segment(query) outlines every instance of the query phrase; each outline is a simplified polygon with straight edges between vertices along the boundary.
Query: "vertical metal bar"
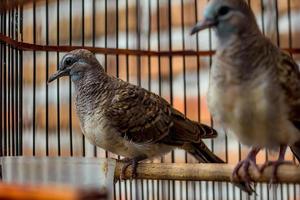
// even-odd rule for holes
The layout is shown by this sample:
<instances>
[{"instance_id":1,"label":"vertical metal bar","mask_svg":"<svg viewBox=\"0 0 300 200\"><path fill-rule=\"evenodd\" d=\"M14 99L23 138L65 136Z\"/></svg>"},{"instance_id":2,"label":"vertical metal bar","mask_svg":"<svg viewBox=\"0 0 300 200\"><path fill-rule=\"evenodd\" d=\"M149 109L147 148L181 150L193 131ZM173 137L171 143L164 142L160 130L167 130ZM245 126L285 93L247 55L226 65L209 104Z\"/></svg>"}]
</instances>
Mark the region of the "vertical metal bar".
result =
<instances>
[{"instance_id":1,"label":"vertical metal bar","mask_svg":"<svg viewBox=\"0 0 300 200\"><path fill-rule=\"evenodd\" d=\"M3 155L6 156L7 156L7 118L6 101L7 92L6 87L6 64L7 66L6 59L6 45L7 44L3 43L2 50L3 68L3 105L3 126L4 130L3 145L4 149L3 150ZM2 16L2 30L4 35L6 35L6 13L3 13Z\"/></svg>"},{"instance_id":2,"label":"vertical metal bar","mask_svg":"<svg viewBox=\"0 0 300 200\"><path fill-rule=\"evenodd\" d=\"M3 94L4 104L3 106L4 110L4 156L6 156L8 155L7 150L7 117L8 119L7 110L7 86L6 82L7 78L7 61L6 56L7 48L6 44L3 44L3 57L4 63L3 67L4 67L3 75L3 79L4 85L3 83L4 89L4 96ZM2 22L3 32L5 36L6 34L7 13L4 13L3 16L3 24Z\"/></svg>"},{"instance_id":3,"label":"vertical metal bar","mask_svg":"<svg viewBox=\"0 0 300 200\"><path fill-rule=\"evenodd\" d=\"M148 1L148 21L149 19L148 24L148 37L147 39L148 43L147 47L148 45L148 51L152 50L151 49L151 36L152 22L152 18L151 20L152 14L151 6L151 1ZM151 90L151 56L148 56L148 88L150 92Z\"/></svg>"},{"instance_id":4,"label":"vertical metal bar","mask_svg":"<svg viewBox=\"0 0 300 200\"><path fill-rule=\"evenodd\" d=\"M17 48L12 49L14 50L14 86L15 84L14 91L14 107L15 111L14 111L15 133L15 154L13 155L17 156L18 154L19 141L18 136L19 127L18 126L18 87L19 89L18 80L18 52ZM18 42L18 29L19 23L18 12L18 8L19 7L15 8L15 12L14 19L15 23L14 28L14 37Z\"/></svg>"},{"instance_id":5,"label":"vertical metal bar","mask_svg":"<svg viewBox=\"0 0 300 200\"><path fill-rule=\"evenodd\" d=\"M115 20L116 26L116 36L115 34L116 40L116 47L118 50L119 46L119 7L118 0L115 1L116 5L115 4L116 8L116 20L115 18L116 22ZM119 56L117 53L116 58L116 76L119 77Z\"/></svg>"},{"instance_id":6,"label":"vertical metal bar","mask_svg":"<svg viewBox=\"0 0 300 200\"><path fill-rule=\"evenodd\" d=\"M107 8L108 10L107 4L107 0L105 0L105 7L104 5L105 9L105 43L104 45L106 49L107 47L107 39L108 31L107 33L108 27L108 17ZM105 70L107 73L107 54L105 54ZM108 157L108 154L106 150L106 157Z\"/></svg>"},{"instance_id":7,"label":"vertical metal bar","mask_svg":"<svg viewBox=\"0 0 300 200\"><path fill-rule=\"evenodd\" d=\"M171 9L172 3L171 5L171 0L168 0L168 32L168 36L169 42L168 40L169 46L169 51L172 51L172 16ZM169 57L169 69L170 77L169 75L170 91L170 104L173 105L173 73L172 56L171 54ZM174 154L172 157L172 162L174 162Z\"/></svg>"},{"instance_id":8,"label":"vertical metal bar","mask_svg":"<svg viewBox=\"0 0 300 200\"><path fill-rule=\"evenodd\" d=\"M136 35L137 49L140 50L141 48L141 41L140 18L141 18L140 13L140 0L136 0L135 2L135 6L136 10L135 9L136 23ZM136 198L139 199L144 199L144 197L143 192L144 194L143 180L136 180L135 184L136 188ZM141 58L139 55L135 58L137 58L137 85L140 86L141 86ZM139 195L139 190L141 191L141 195ZM138 184L140 181L140 187Z\"/></svg>"},{"instance_id":9,"label":"vertical metal bar","mask_svg":"<svg viewBox=\"0 0 300 200\"><path fill-rule=\"evenodd\" d=\"M1 132L0 137L0 155L2 158L3 154L3 137L4 133L3 126L4 119L3 114L3 108L2 110L3 104L3 98L4 94L3 89L3 70L4 66L3 59L3 42L0 42L0 56L1 60L0 75L0 90L2 95L0 97L0 128ZM0 29L0 33L3 34L3 12L1 12L0 15L0 23L1 21Z\"/></svg>"},{"instance_id":10,"label":"vertical metal bar","mask_svg":"<svg viewBox=\"0 0 300 200\"><path fill-rule=\"evenodd\" d=\"M69 128L70 146L70 156L73 156L73 141L72 124L72 86L71 79L69 76ZM72 46L72 0L69 0L69 33L69 45Z\"/></svg>"},{"instance_id":11,"label":"vertical metal bar","mask_svg":"<svg viewBox=\"0 0 300 200\"><path fill-rule=\"evenodd\" d=\"M137 49L140 50L141 46L140 41L141 37L139 36L141 36L140 25L140 16L139 12L140 6L140 1L138 0L136 0L136 5L135 3L136 7L136 34L137 38L136 36L137 44ZM140 87L141 85L141 60L140 56L137 56L137 83Z\"/></svg>"},{"instance_id":12,"label":"vertical metal bar","mask_svg":"<svg viewBox=\"0 0 300 200\"><path fill-rule=\"evenodd\" d=\"M15 111L14 107L15 103L14 90L15 85L14 82L15 78L14 77L14 49L11 45L10 49L11 55L11 72L10 77L11 85L10 83L11 99L11 138L11 147L12 147L11 151L11 155L14 156L16 151L15 146L16 148L15 141ZM10 36L12 39L16 39L14 37L14 25L15 27L14 11L16 10L12 9L11 12L11 23L10 21L11 27L11 31Z\"/></svg>"},{"instance_id":13,"label":"vertical metal bar","mask_svg":"<svg viewBox=\"0 0 300 200\"><path fill-rule=\"evenodd\" d=\"M14 63L15 57L14 53L14 48L12 47L10 48L11 54L11 121L12 139L11 138L12 146L12 156L15 156L16 148L15 137L16 139L15 130L15 91L15 72L14 67L15 67ZM14 21L15 19L15 9L12 9L11 12L11 38L14 39L15 39L15 28L16 22Z\"/></svg>"},{"instance_id":14,"label":"vertical metal bar","mask_svg":"<svg viewBox=\"0 0 300 200\"><path fill-rule=\"evenodd\" d=\"M57 140L58 156L61 156L61 150L60 133L60 82L58 78L57 81L57 89L56 87L57 95ZM59 0L57 0L57 19L56 23L57 27L57 46L61 45L60 44L60 22L59 24L60 18L60 5ZM57 65L57 71L59 68L59 51L57 51L56 55L57 59L56 61ZM70 147L72 145L71 141L70 143ZM70 120L71 122L71 119Z\"/></svg>"},{"instance_id":15,"label":"vertical metal bar","mask_svg":"<svg viewBox=\"0 0 300 200\"><path fill-rule=\"evenodd\" d=\"M16 114L17 116L16 99L17 95L16 90L17 92L16 75L17 70L16 68L17 64L16 59L16 48L12 48L12 79L13 77L12 82L13 85L12 90L12 105L13 111L12 109L13 119L13 141L12 139L13 145L13 155L16 156L17 152L17 129L18 131L17 125ZM12 37L15 39L13 40L17 40L16 33L17 27L16 29L17 23L18 23L16 18L17 14L17 8L15 8L11 11L13 12L12 17L12 22L13 20L12 27Z\"/></svg>"},{"instance_id":16,"label":"vertical metal bar","mask_svg":"<svg viewBox=\"0 0 300 200\"><path fill-rule=\"evenodd\" d=\"M20 87L19 96L19 117L19 125L20 129L19 134L19 140L20 144L19 151L19 155L23 155L23 51L21 50L19 50L19 57L20 61L19 66L19 83ZM20 26L21 42L23 42L23 5L21 5L20 8Z\"/></svg>"},{"instance_id":17,"label":"vertical metal bar","mask_svg":"<svg viewBox=\"0 0 300 200\"><path fill-rule=\"evenodd\" d=\"M16 148L15 146L16 151L15 154L16 156L19 155L19 121L18 123L19 117L19 86L18 82L19 72L18 66L19 66L18 50L19 49L15 48L15 80L15 106L14 104L15 110L15 123L16 128L15 135L15 142ZM14 32L15 36L14 36L17 41L19 41L18 35L19 31L19 7L16 8L15 19L15 30Z\"/></svg>"},{"instance_id":18,"label":"vertical metal bar","mask_svg":"<svg viewBox=\"0 0 300 200\"><path fill-rule=\"evenodd\" d=\"M293 48L292 43L293 45L292 29L292 26L291 19L292 21L291 16L291 0L287 0L288 6L288 35L289 35L288 37L289 49L292 49Z\"/></svg>"},{"instance_id":19,"label":"vertical metal bar","mask_svg":"<svg viewBox=\"0 0 300 200\"><path fill-rule=\"evenodd\" d=\"M115 13L116 11L115 23L116 27L115 36L116 47L118 50L119 46L119 5L118 0L115 0L115 7L116 9ZM119 56L117 53L116 58L116 77L119 77ZM122 184L121 180L118 181L119 195L119 199L122 199ZM118 159L120 159L120 157L118 154ZM116 185L115 186L116 188Z\"/></svg>"},{"instance_id":20,"label":"vertical metal bar","mask_svg":"<svg viewBox=\"0 0 300 200\"><path fill-rule=\"evenodd\" d=\"M129 23L128 18L129 14L128 9L128 0L126 0L126 15L125 13L126 17L126 23L125 21L126 25L126 49L130 48L129 47ZM126 54L126 81L129 81L129 63L128 54Z\"/></svg>"},{"instance_id":21,"label":"vertical metal bar","mask_svg":"<svg viewBox=\"0 0 300 200\"><path fill-rule=\"evenodd\" d=\"M160 51L160 42L161 44L160 37L160 5L159 0L157 0L157 23L156 21L157 25L157 39L158 45L157 50ZM159 93L160 97L162 93L161 83L162 79L161 81L162 74L161 76L161 58L159 54L158 59L158 68L159 84L158 82L159 86Z\"/></svg>"},{"instance_id":22,"label":"vertical metal bar","mask_svg":"<svg viewBox=\"0 0 300 200\"><path fill-rule=\"evenodd\" d=\"M151 49L151 29L152 25L151 14L151 1L148 1L148 39L148 51L152 50ZM148 90L151 91L151 56L148 56ZM149 200L150 198L150 191L149 193L150 188L149 185L150 183L153 184L153 180L147 180L147 199ZM154 196L154 187L152 187L152 199Z\"/></svg>"},{"instance_id":23,"label":"vertical metal bar","mask_svg":"<svg viewBox=\"0 0 300 200\"><path fill-rule=\"evenodd\" d=\"M260 0L261 6L261 15L262 29L263 34L265 34L265 26L264 13L264 9L265 11L264 6L264 0Z\"/></svg>"},{"instance_id":24,"label":"vertical metal bar","mask_svg":"<svg viewBox=\"0 0 300 200\"><path fill-rule=\"evenodd\" d=\"M183 112L185 116L186 115L187 109L186 92L186 58L187 57L183 56L183 96L184 108ZM181 0L181 28L182 44L182 48L183 52L185 50L185 46L184 31L185 31L184 24L184 19L185 21L184 14L184 2L185 1ZM189 199L188 189L188 185L189 183L187 180L185 183L186 191L185 198L188 199ZM188 155L186 151L185 154L185 162L188 163ZM181 186L182 188L182 185Z\"/></svg>"},{"instance_id":25,"label":"vertical metal bar","mask_svg":"<svg viewBox=\"0 0 300 200\"><path fill-rule=\"evenodd\" d=\"M157 22L156 20L157 26L157 40L158 44L157 48L159 48L156 50L160 51L160 19L160 5L159 0L157 0L157 5L156 9L157 11ZM159 54L158 59L158 85L159 93L160 97L162 93L161 83L161 79L162 75L161 74L161 58ZM157 183L157 200L161 199L160 198L160 185L162 185L162 181L158 180ZM161 162L163 162L163 157L161 157Z\"/></svg>"},{"instance_id":26,"label":"vertical metal bar","mask_svg":"<svg viewBox=\"0 0 300 200\"><path fill-rule=\"evenodd\" d=\"M279 15L278 11L279 13L278 8L278 0L275 0L275 13L276 27L276 32L277 44L279 48L280 46L280 41L279 26Z\"/></svg>"},{"instance_id":27,"label":"vertical metal bar","mask_svg":"<svg viewBox=\"0 0 300 200\"><path fill-rule=\"evenodd\" d=\"M45 120L46 120L45 124L46 142L45 140L46 148L46 156L50 155L49 154L49 140L48 125L49 117L48 119L49 113L49 107L48 96L49 98L48 91L48 86L47 81L45 81L45 110L46 108L45 116ZM46 0L46 4L45 7L46 11L45 13L46 33L46 44L48 47L49 43L49 28L48 30L49 24L49 15L48 0ZM49 71L48 73L49 67L49 54L47 50L46 52L46 66L45 64L46 70L45 68L46 75L46 79L48 78Z\"/></svg>"},{"instance_id":28,"label":"vertical metal bar","mask_svg":"<svg viewBox=\"0 0 300 200\"><path fill-rule=\"evenodd\" d=\"M11 110L11 74L11 47L12 46L8 45L8 59L7 57L8 62L7 65L8 69L7 73L8 72L7 76L8 78L7 82L8 90L8 95L7 99L8 105L7 103L8 117L8 155L11 156L12 149L11 146ZM8 14L8 36L11 37L11 12L9 9Z\"/></svg>"},{"instance_id":29,"label":"vertical metal bar","mask_svg":"<svg viewBox=\"0 0 300 200\"><path fill-rule=\"evenodd\" d=\"M82 36L81 34L82 38L82 47L84 47L85 43L85 29L84 31L85 27L85 15L84 4L84 0L82 0L82 34L81 32ZM86 153L85 150L85 137L83 133L82 136L82 156L84 157Z\"/></svg>"},{"instance_id":30,"label":"vertical metal bar","mask_svg":"<svg viewBox=\"0 0 300 200\"><path fill-rule=\"evenodd\" d=\"M95 0L93 0L92 3L92 46L95 47L96 35L96 4ZM98 147L94 146L94 157L97 157L97 148Z\"/></svg>"},{"instance_id":31,"label":"vertical metal bar","mask_svg":"<svg viewBox=\"0 0 300 200\"><path fill-rule=\"evenodd\" d=\"M36 140L35 136L36 136L36 100L36 52L34 49L33 54L33 151L32 153L34 157L36 155L36 151L35 146ZM36 44L36 0L33 0L33 44Z\"/></svg>"},{"instance_id":32,"label":"vertical metal bar","mask_svg":"<svg viewBox=\"0 0 300 200\"><path fill-rule=\"evenodd\" d=\"M168 0L168 36L169 42L168 40L169 46L169 51L172 51L172 5L171 0ZM169 77L170 91L169 89L170 95L170 103L173 107L173 70L172 55L170 55L169 58ZM175 186L175 182L173 181L168 181L168 186L169 200L171 197L170 189L172 188L172 193L173 199L175 196L175 192L174 190ZM171 154L171 162L174 163L175 157L174 151L172 151ZM170 188L170 183L173 186L171 187Z\"/></svg>"}]
</instances>

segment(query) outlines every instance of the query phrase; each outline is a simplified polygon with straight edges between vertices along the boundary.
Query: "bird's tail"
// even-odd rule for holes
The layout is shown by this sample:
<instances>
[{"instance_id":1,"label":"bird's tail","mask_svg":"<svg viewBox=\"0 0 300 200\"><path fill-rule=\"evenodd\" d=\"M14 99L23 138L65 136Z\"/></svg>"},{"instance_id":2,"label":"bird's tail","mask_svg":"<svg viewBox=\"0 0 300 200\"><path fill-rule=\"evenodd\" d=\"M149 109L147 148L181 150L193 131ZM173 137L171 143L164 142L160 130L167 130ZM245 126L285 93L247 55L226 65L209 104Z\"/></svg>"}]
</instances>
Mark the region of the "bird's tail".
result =
<instances>
[{"instance_id":1,"label":"bird's tail","mask_svg":"<svg viewBox=\"0 0 300 200\"><path fill-rule=\"evenodd\" d=\"M204 163L224 163L224 161L217 156L201 141L200 143L192 143L188 145L188 148L186 148L186 151L194 156L199 162Z\"/></svg>"},{"instance_id":2,"label":"bird's tail","mask_svg":"<svg viewBox=\"0 0 300 200\"><path fill-rule=\"evenodd\" d=\"M204 163L225 163L223 160L216 155L201 141L200 143L191 143L187 145L184 145L184 149L195 157L199 162ZM251 188L247 187L245 183L244 182L241 182L237 183L232 183L236 186L250 195L254 192L256 192Z\"/></svg>"},{"instance_id":3,"label":"bird's tail","mask_svg":"<svg viewBox=\"0 0 300 200\"><path fill-rule=\"evenodd\" d=\"M290 146L291 150L296 158L297 158L298 162L300 162L300 141L299 141L294 144Z\"/></svg>"}]
</instances>

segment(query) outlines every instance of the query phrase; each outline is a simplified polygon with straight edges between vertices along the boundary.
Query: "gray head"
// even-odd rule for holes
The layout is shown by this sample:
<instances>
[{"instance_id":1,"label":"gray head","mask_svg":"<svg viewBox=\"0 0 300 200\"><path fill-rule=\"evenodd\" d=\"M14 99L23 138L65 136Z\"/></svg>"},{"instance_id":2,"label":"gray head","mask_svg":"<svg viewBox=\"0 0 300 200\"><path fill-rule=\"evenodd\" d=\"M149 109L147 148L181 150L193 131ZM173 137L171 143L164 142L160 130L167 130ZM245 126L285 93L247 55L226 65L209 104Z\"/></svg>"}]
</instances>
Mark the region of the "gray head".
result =
<instances>
[{"instance_id":1,"label":"gray head","mask_svg":"<svg viewBox=\"0 0 300 200\"><path fill-rule=\"evenodd\" d=\"M191 34L193 34L197 32L211 27L215 28L217 35L219 39L227 39L234 35L242 35L243 33L247 33L260 32L258 28L254 14L250 8L244 0L211 0L205 9L204 14L204 20L196 24L192 29Z\"/></svg>"},{"instance_id":2,"label":"gray head","mask_svg":"<svg viewBox=\"0 0 300 200\"><path fill-rule=\"evenodd\" d=\"M104 71L102 67L94 55L94 54L87 50L83 49L78 49L65 54L60 63L59 70L49 77L48 82L51 82L56 79L63 76L70 76L72 81L75 82L85 77L86 74L92 74L90 73L100 72L100 73Z\"/></svg>"}]
</instances>

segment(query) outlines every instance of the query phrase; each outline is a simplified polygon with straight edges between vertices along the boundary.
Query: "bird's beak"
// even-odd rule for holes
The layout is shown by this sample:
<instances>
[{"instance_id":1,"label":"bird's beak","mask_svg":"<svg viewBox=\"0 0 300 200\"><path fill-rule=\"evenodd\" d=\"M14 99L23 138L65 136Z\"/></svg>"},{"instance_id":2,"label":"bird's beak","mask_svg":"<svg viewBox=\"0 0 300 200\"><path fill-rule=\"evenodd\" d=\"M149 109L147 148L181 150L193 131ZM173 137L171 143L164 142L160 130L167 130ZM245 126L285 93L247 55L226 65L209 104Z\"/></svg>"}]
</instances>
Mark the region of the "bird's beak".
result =
<instances>
[{"instance_id":1,"label":"bird's beak","mask_svg":"<svg viewBox=\"0 0 300 200\"><path fill-rule=\"evenodd\" d=\"M202 21L197 23L192 29L190 33L192 35L200 31L214 26L217 25L218 21L217 23L217 20L213 19L206 19Z\"/></svg>"},{"instance_id":2,"label":"bird's beak","mask_svg":"<svg viewBox=\"0 0 300 200\"><path fill-rule=\"evenodd\" d=\"M56 79L60 77L69 75L70 70L71 69L67 68L63 70L59 70L50 76L47 82L49 83Z\"/></svg>"}]
</instances>

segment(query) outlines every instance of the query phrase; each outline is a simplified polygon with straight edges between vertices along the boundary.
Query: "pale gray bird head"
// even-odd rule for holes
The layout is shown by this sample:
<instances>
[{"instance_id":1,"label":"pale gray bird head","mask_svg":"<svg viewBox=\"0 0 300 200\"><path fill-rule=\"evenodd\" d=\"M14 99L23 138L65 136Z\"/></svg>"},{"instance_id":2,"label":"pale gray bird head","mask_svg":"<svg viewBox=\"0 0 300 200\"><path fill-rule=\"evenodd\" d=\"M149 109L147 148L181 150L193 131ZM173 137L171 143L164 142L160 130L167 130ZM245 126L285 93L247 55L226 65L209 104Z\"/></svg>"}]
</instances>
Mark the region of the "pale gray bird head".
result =
<instances>
[{"instance_id":1,"label":"pale gray bird head","mask_svg":"<svg viewBox=\"0 0 300 200\"><path fill-rule=\"evenodd\" d=\"M59 66L59 70L49 77L48 82L48 83L51 82L56 79L63 76L70 76L72 81L76 83L78 81L84 78L87 74L91 74L94 72L102 72L104 71L102 67L96 58L94 54L87 50L83 49L78 49L70 52L65 55L64 56L61 61Z\"/></svg>"},{"instance_id":2,"label":"pale gray bird head","mask_svg":"<svg viewBox=\"0 0 300 200\"><path fill-rule=\"evenodd\" d=\"M239 35L250 31L259 31L254 15L252 11L244 0L211 0L205 9L204 14L204 20L196 24L192 29L191 34L193 34L200 31L211 27L215 28L217 35L219 39L228 39L234 35Z\"/></svg>"}]
</instances>

